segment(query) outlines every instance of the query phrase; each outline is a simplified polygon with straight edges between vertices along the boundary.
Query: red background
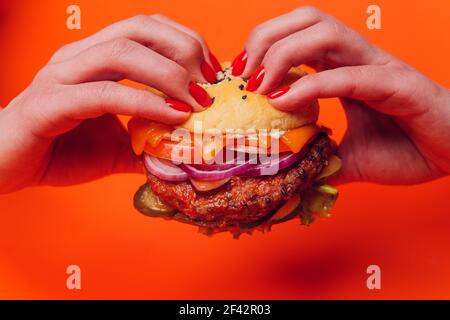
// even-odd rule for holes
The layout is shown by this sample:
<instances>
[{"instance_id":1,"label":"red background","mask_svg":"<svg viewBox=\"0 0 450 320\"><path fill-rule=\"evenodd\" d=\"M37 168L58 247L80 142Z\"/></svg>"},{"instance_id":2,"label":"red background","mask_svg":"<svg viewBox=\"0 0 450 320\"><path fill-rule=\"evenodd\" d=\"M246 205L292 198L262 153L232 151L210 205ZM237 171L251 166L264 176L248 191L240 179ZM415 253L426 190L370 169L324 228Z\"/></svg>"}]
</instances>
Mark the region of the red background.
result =
<instances>
[{"instance_id":1,"label":"red background","mask_svg":"<svg viewBox=\"0 0 450 320\"><path fill-rule=\"evenodd\" d=\"M341 195L332 218L320 220L311 227L302 227L297 220L276 227L269 233L242 236L240 240L233 240L230 234L220 234L210 238L197 233L194 227L167 221L146 218L132 208L132 196L137 187L146 179L142 176L125 174L108 177L91 183L65 188L37 187L0 197L0 298L273 298L277 299L312 298L450 298L450 203L448 178L417 186L393 187L356 183L340 187ZM66 8L72 1L18 1L0 4L0 71L0 105L5 105L29 84L35 74L48 60L52 53L64 44L84 37L111 23L139 13L163 13L202 33L220 60L230 60L241 51L248 32L260 22L302 5L302 1L111 1L80 1L76 2L82 9L82 29L73 31L65 29ZM335 1L307 1L334 15L375 43L416 67L448 88L450 81L449 43L448 39L450 2L445 0L411 1L374 1L382 8L382 30L370 31L365 27L366 7L373 2L359 0ZM322 122L335 129L335 137L339 140L345 129L345 118L336 100L322 101ZM382 272L382 290L372 292L366 288L366 267L372 264L380 265ZM82 273L82 291L66 290L66 267L71 264L80 265Z\"/></svg>"}]
</instances>

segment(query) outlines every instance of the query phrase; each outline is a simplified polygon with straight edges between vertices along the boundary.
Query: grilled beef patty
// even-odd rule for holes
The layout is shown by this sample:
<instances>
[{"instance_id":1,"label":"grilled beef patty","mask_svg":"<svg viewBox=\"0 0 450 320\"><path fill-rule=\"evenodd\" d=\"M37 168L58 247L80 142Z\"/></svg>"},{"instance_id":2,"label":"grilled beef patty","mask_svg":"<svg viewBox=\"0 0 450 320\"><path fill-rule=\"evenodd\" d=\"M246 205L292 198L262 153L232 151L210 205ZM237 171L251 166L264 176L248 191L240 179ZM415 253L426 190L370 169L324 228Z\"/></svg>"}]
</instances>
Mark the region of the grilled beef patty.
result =
<instances>
[{"instance_id":1,"label":"grilled beef patty","mask_svg":"<svg viewBox=\"0 0 450 320\"><path fill-rule=\"evenodd\" d=\"M295 165L283 170L272 176L246 177L234 176L230 181L220 188L207 192L198 192L189 181L181 182L174 182L164 181L150 174L148 180L151 190L169 205L179 211L192 221L205 222L217 222L221 224L250 223L260 220L295 194L308 188L328 163L328 159L333 152L332 142L326 134L322 134L310 143L304 157Z\"/></svg>"}]
</instances>

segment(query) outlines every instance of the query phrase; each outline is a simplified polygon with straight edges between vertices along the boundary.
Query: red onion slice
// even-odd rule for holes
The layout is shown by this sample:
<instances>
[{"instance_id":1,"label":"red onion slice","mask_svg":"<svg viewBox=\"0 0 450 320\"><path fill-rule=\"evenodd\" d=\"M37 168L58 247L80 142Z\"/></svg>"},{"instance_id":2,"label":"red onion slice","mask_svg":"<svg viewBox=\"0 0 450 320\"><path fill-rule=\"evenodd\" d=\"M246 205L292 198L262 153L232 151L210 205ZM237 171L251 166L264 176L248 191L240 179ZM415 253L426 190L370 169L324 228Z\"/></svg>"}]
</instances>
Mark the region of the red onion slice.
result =
<instances>
[{"instance_id":1,"label":"red onion slice","mask_svg":"<svg viewBox=\"0 0 450 320\"><path fill-rule=\"evenodd\" d=\"M208 181L215 180L219 180L238 175L245 173L253 165L248 162L237 165L233 165L233 167L222 170L214 170L210 171L200 170L195 167L191 165L184 164L180 164L179 167L191 177L195 179Z\"/></svg>"},{"instance_id":2,"label":"red onion slice","mask_svg":"<svg viewBox=\"0 0 450 320\"><path fill-rule=\"evenodd\" d=\"M236 164L232 163L228 164L188 164L192 167L201 171L221 171L225 170L230 169L236 166Z\"/></svg>"},{"instance_id":3,"label":"red onion slice","mask_svg":"<svg viewBox=\"0 0 450 320\"><path fill-rule=\"evenodd\" d=\"M303 153L299 153L289 153L277 155L276 159L272 158L276 155L269 158L267 163L257 164L251 164L249 160L242 164L234 164L230 163L205 165L192 165L186 164L174 165L171 161L157 158L144 153L144 163L147 170L152 174L163 180L170 181L184 181L190 178L207 181L211 181L225 179L234 176L250 176L275 175L280 171L296 163L302 158Z\"/></svg>"},{"instance_id":4,"label":"red onion slice","mask_svg":"<svg viewBox=\"0 0 450 320\"><path fill-rule=\"evenodd\" d=\"M187 164L201 171L221 171L225 170L230 169L240 164L244 164L253 160L252 163L255 161L256 157L250 157L246 154L233 151L231 155L225 154L222 150L216 157L213 163L207 164L209 163L199 164Z\"/></svg>"},{"instance_id":5,"label":"red onion slice","mask_svg":"<svg viewBox=\"0 0 450 320\"><path fill-rule=\"evenodd\" d=\"M147 154L144 154L144 164L146 169L152 174L161 179L168 181L184 181L188 179L188 174L172 163L171 161L157 158Z\"/></svg>"},{"instance_id":6,"label":"red onion slice","mask_svg":"<svg viewBox=\"0 0 450 320\"><path fill-rule=\"evenodd\" d=\"M280 154L276 160L270 158L269 163L265 163L253 166L243 174L246 176L276 175L279 171L284 169L292 165L297 162L302 158L303 154L300 152L298 153L294 153Z\"/></svg>"}]
</instances>

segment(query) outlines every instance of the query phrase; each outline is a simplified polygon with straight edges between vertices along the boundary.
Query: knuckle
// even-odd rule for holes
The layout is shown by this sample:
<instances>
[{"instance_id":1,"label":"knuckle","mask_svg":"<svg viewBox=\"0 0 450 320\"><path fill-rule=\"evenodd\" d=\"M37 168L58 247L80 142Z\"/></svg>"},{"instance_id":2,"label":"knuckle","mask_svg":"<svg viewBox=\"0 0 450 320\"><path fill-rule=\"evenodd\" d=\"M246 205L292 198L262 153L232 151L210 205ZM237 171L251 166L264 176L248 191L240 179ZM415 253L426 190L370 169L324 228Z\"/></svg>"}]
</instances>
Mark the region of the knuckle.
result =
<instances>
[{"instance_id":1,"label":"knuckle","mask_svg":"<svg viewBox=\"0 0 450 320\"><path fill-rule=\"evenodd\" d=\"M60 58L65 56L67 52L70 52L73 47L73 43L64 45L57 50L53 55L50 60L50 61L54 61L60 59Z\"/></svg>"},{"instance_id":2,"label":"knuckle","mask_svg":"<svg viewBox=\"0 0 450 320\"><path fill-rule=\"evenodd\" d=\"M157 29L159 22L153 18L149 16L142 15L141 17L136 20L135 25L136 28L145 30L146 29L153 31Z\"/></svg>"},{"instance_id":3,"label":"knuckle","mask_svg":"<svg viewBox=\"0 0 450 320\"><path fill-rule=\"evenodd\" d=\"M266 33L266 29L264 25L265 24L261 24L257 26L250 32L249 37L248 45L251 46L260 46L260 45L265 43L268 41Z\"/></svg>"},{"instance_id":4,"label":"knuckle","mask_svg":"<svg viewBox=\"0 0 450 320\"><path fill-rule=\"evenodd\" d=\"M336 20L328 20L326 24L325 22L326 29L328 32L328 34L334 37L341 37L346 33L346 29L343 24Z\"/></svg>"},{"instance_id":5,"label":"knuckle","mask_svg":"<svg viewBox=\"0 0 450 320\"><path fill-rule=\"evenodd\" d=\"M110 44L108 50L108 55L113 59L117 59L127 55L135 48L134 42L130 40L125 38L119 38L110 42Z\"/></svg>"},{"instance_id":6,"label":"knuckle","mask_svg":"<svg viewBox=\"0 0 450 320\"><path fill-rule=\"evenodd\" d=\"M58 64L49 64L45 66L45 67L38 71L33 80L34 82L47 83L51 83L57 81L59 68Z\"/></svg>"},{"instance_id":7,"label":"knuckle","mask_svg":"<svg viewBox=\"0 0 450 320\"><path fill-rule=\"evenodd\" d=\"M182 79L185 83L189 77L189 75L188 71L179 65L175 64L171 64L166 66L159 68L158 72L158 77L164 82L170 83L174 81L177 81L177 79Z\"/></svg>"},{"instance_id":8,"label":"knuckle","mask_svg":"<svg viewBox=\"0 0 450 320\"><path fill-rule=\"evenodd\" d=\"M265 60L270 59L284 60L286 57L290 56L289 50L287 45L285 41L281 40L276 42L271 46L267 52Z\"/></svg>"},{"instance_id":9,"label":"knuckle","mask_svg":"<svg viewBox=\"0 0 450 320\"><path fill-rule=\"evenodd\" d=\"M307 6L303 6L294 10L295 13L301 15L305 15L312 18L318 18L322 17L322 11L315 7L310 5L305 5Z\"/></svg>"},{"instance_id":10,"label":"knuckle","mask_svg":"<svg viewBox=\"0 0 450 320\"><path fill-rule=\"evenodd\" d=\"M390 67L393 73L394 74L403 77L405 77L410 74L411 70L411 67L405 63L401 62L396 62L396 61L392 63L387 67Z\"/></svg>"},{"instance_id":11,"label":"knuckle","mask_svg":"<svg viewBox=\"0 0 450 320\"><path fill-rule=\"evenodd\" d=\"M152 18L157 19L167 19L167 17L166 16L159 13L156 13L149 16Z\"/></svg>"},{"instance_id":12,"label":"knuckle","mask_svg":"<svg viewBox=\"0 0 450 320\"><path fill-rule=\"evenodd\" d=\"M53 97L57 96L60 90L57 90L61 87L48 83L41 84L43 83L40 84L31 86L30 88L28 97L39 101L51 101Z\"/></svg>"},{"instance_id":13,"label":"knuckle","mask_svg":"<svg viewBox=\"0 0 450 320\"><path fill-rule=\"evenodd\" d=\"M411 67L404 63L396 63L391 65L387 71L391 75L392 79L396 79L393 81L399 88L401 93L405 93L405 95L409 96L418 90L416 88L423 88L424 84L423 77L417 75L415 71Z\"/></svg>"},{"instance_id":14,"label":"knuckle","mask_svg":"<svg viewBox=\"0 0 450 320\"><path fill-rule=\"evenodd\" d=\"M360 79L361 80L364 75L365 71L360 67L342 67L338 75L343 82L348 84L352 82L356 79Z\"/></svg>"},{"instance_id":15,"label":"knuckle","mask_svg":"<svg viewBox=\"0 0 450 320\"><path fill-rule=\"evenodd\" d=\"M364 79L367 75L369 71L367 68L359 67L348 67L350 68L346 68L347 76L347 78L348 80L353 79Z\"/></svg>"},{"instance_id":16,"label":"knuckle","mask_svg":"<svg viewBox=\"0 0 450 320\"><path fill-rule=\"evenodd\" d=\"M127 108L131 109L135 107L136 106L140 106L141 108L149 105L151 100L149 99L148 92L141 90L128 90L126 94L127 96Z\"/></svg>"},{"instance_id":17,"label":"knuckle","mask_svg":"<svg viewBox=\"0 0 450 320\"><path fill-rule=\"evenodd\" d=\"M170 74L171 76L179 79L184 83L188 83L188 82L190 78L190 74L187 70L182 67L177 65L177 66L174 67Z\"/></svg>"},{"instance_id":18,"label":"knuckle","mask_svg":"<svg viewBox=\"0 0 450 320\"><path fill-rule=\"evenodd\" d=\"M52 65L47 65L47 66L38 71L34 78L35 81L41 81L45 79L48 79L52 77Z\"/></svg>"},{"instance_id":19,"label":"knuckle","mask_svg":"<svg viewBox=\"0 0 450 320\"><path fill-rule=\"evenodd\" d=\"M199 32L193 30L192 29L189 33L190 36L194 38L197 42L201 43L205 41L203 37Z\"/></svg>"},{"instance_id":20,"label":"knuckle","mask_svg":"<svg viewBox=\"0 0 450 320\"><path fill-rule=\"evenodd\" d=\"M359 67L348 67L344 69L343 79L346 87L347 95L351 96L356 92L358 88L358 84L363 83L366 78L367 78L369 70Z\"/></svg>"},{"instance_id":21,"label":"knuckle","mask_svg":"<svg viewBox=\"0 0 450 320\"><path fill-rule=\"evenodd\" d=\"M140 24L144 22L148 19L148 16L147 16L143 14L138 14L131 18L131 20L133 23Z\"/></svg>"},{"instance_id":22,"label":"knuckle","mask_svg":"<svg viewBox=\"0 0 450 320\"><path fill-rule=\"evenodd\" d=\"M322 23L319 30L321 41L329 47L334 47L341 43L345 34L345 29L342 24L341 24L337 21L329 21Z\"/></svg>"},{"instance_id":23,"label":"knuckle","mask_svg":"<svg viewBox=\"0 0 450 320\"><path fill-rule=\"evenodd\" d=\"M99 101L108 101L111 96L113 91L115 88L116 84L113 82L108 81L98 82L95 92Z\"/></svg>"},{"instance_id":24,"label":"knuckle","mask_svg":"<svg viewBox=\"0 0 450 320\"><path fill-rule=\"evenodd\" d=\"M195 39L195 38L188 36L183 40L183 44L181 44L181 46L182 50L179 50L178 58L174 60L176 60L180 62L187 62L200 60L203 56L203 48L200 42Z\"/></svg>"}]
</instances>

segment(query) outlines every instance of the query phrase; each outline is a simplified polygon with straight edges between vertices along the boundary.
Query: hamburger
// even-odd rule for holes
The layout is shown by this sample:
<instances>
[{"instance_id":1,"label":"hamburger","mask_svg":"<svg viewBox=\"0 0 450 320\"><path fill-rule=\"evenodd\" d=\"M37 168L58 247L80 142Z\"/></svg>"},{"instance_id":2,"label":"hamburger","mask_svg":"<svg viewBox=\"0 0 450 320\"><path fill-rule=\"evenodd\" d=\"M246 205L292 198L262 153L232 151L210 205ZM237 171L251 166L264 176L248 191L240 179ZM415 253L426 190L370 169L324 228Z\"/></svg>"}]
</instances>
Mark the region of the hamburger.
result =
<instances>
[{"instance_id":1,"label":"hamburger","mask_svg":"<svg viewBox=\"0 0 450 320\"><path fill-rule=\"evenodd\" d=\"M203 111L192 113L185 122L177 126L170 126L140 118L133 118L127 123L134 152L142 158L147 178L146 183L139 188L134 197L134 207L145 215L169 219L198 226L200 231L206 234L229 231L237 237L243 232L251 233L254 229L269 230L273 225L299 217L302 224L309 225L319 216L328 216L338 196L338 190L326 184L326 179L340 170L341 160L335 155L336 145L330 138L331 130L317 124L319 106L316 100L308 106L293 112L284 112L272 107L265 96L246 90L246 79L232 75L229 64L225 63L223 72L217 73L217 82L213 84L201 84L213 99L213 104ZM288 85L307 74L299 68L291 68L282 85ZM153 92L162 93L150 88Z\"/></svg>"}]
</instances>

